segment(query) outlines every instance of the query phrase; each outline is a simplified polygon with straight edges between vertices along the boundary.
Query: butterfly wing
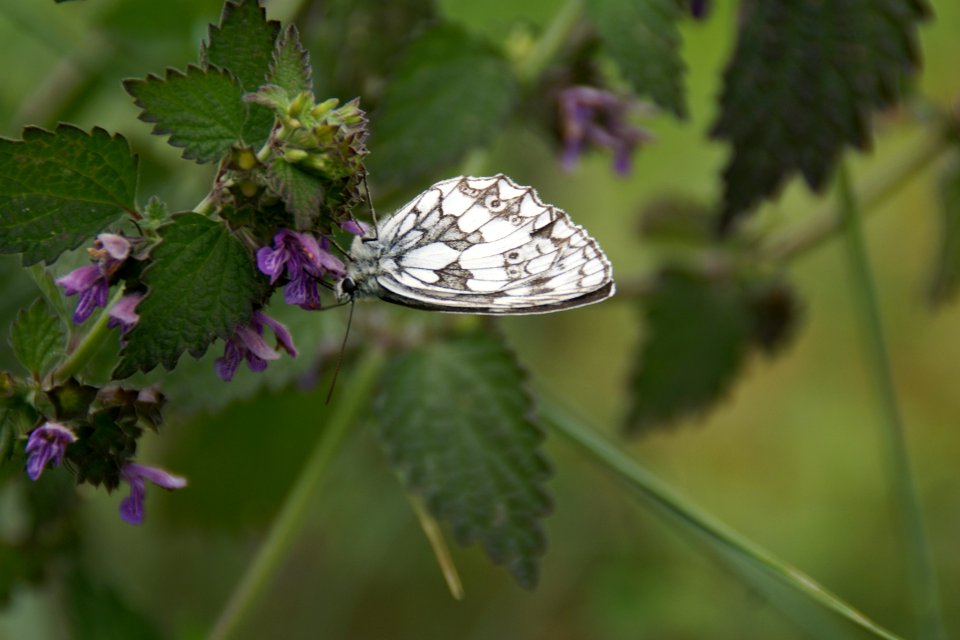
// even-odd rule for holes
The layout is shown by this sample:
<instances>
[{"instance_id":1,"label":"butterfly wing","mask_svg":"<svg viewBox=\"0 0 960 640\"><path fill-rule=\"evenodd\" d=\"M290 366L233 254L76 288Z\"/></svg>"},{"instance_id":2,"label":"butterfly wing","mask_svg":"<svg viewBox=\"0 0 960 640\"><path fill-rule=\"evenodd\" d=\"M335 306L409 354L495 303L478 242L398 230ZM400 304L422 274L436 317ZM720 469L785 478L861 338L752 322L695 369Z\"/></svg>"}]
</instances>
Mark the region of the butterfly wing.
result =
<instances>
[{"instance_id":1,"label":"butterfly wing","mask_svg":"<svg viewBox=\"0 0 960 640\"><path fill-rule=\"evenodd\" d=\"M439 182L413 200L380 226L379 237L383 247L379 260L377 280L382 300L428 310L491 314L533 314L568 309L602 300L614 294L611 265L597 243L562 210L542 202L532 188L519 186L503 174L486 178L459 177Z\"/></svg>"}]
</instances>

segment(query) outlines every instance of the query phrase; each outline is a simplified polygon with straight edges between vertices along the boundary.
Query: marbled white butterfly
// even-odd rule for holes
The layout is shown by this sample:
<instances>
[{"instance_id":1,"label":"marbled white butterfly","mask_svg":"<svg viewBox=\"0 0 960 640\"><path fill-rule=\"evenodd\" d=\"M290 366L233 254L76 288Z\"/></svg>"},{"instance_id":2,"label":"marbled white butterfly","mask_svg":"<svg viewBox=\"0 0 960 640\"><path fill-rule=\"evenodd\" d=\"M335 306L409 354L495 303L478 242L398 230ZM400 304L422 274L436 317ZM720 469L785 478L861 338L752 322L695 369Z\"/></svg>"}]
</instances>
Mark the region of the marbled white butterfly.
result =
<instances>
[{"instance_id":1,"label":"marbled white butterfly","mask_svg":"<svg viewBox=\"0 0 960 640\"><path fill-rule=\"evenodd\" d=\"M424 310L480 314L535 314L569 309L605 300L615 294L611 264L596 241L559 208L543 203L532 188L518 185L502 174L490 177L456 177L436 183L377 226L372 237L356 237L350 251L346 275L337 285L336 292L339 302L375 297L393 303Z\"/></svg>"}]
</instances>

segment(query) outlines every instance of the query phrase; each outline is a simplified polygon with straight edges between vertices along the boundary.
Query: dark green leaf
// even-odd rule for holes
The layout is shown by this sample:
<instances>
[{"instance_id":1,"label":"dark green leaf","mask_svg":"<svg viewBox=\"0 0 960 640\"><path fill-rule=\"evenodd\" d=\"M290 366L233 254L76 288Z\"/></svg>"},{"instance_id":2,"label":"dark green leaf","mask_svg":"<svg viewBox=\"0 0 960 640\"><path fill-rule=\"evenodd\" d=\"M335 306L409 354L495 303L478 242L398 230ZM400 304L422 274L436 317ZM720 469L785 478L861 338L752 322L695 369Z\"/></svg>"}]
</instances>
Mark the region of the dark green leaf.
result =
<instances>
[{"instance_id":1,"label":"dark green leaf","mask_svg":"<svg viewBox=\"0 0 960 640\"><path fill-rule=\"evenodd\" d=\"M270 84L281 87L291 96L295 96L301 92L312 91L312 73L308 51L301 44L298 31L294 25L289 25L277 43L269 75Z\"/></svg>"},{"instance_id":2,"label":"dark green leaf","mask_svg":"<svg viewBox=\"0 0 960 640\"><path fill-rule=\"evenodd\" d=\"M270 185L281 197L285 203L288 211L293 213L297 229L310 229L320 214L321 203L325 195L324 182L321 178L309 172L302 170L295 165L286 161L282 157L273 159L269 166L268 173L268 180Z\"/></svg>"},{"instance_id":3,"label":"dark green leaf","mask_svg":"<svg viewBox=\"0 0 960 640\"><path fill-rule=\"evenodd\" d=\"M262 284L256 273L250 252L225 226L198 214L187 213L176 216L173 223L160 229L162 241L152 252L152 264L142 276L150 291L137 307L140 320L127 336L127 342L114 375L118 378L127 377L139 369L146 371L161 363L166 369L172 369L183 351L188 350L196 357L203 355L212 339L229 337L239 325L249 321L254 303L261 295Z\"/></svg>"},{"instance_id":4,"label":"dark green leaf","mask_svg":"<svg viewBox=\"0 0 960 640\"><path fill-rule=\"evenodd\" d=\"M208 43L204 45L201 56L204 66L213 65L227 70L236 77L245 93L253 92L267 80L273 60L277 37L281 27L279 22L266 20L265 11L256 0L233 0L224 5L219 26L210 28ZM266 141L274 121L274 114L260 105L250 104L249 116L243 130L243 139L250 146L259 147Z\"/></svg>"},{"instance_id":5,"label":"dark green leaf","mask_svg":"<svg viewBox=\"0 0 960 640\"><path fill-rule=\"evenodd\" d=\"M665 269L660 275L654 292L646 301L647 333L631 383L633 406L628 419L628 430L637 433L707 409L729 389L744 360L749 345L751 318L744 292L737 283L725 280L711 281L701 276L675 269Z\"/></svg>"},{"instance_id":6,"label":"dark green leaf","mask_svg":"<svg viewBox=\"0 0 960 640\"><path fill-rule=\"evenodd\" d=\"M216 161L225 155L233 145L244 140L247 106L242 99L244 91L239 82L223 70L212 68L204 69L191 65L185 73L169 68L164 79L151 74L145 79L127 79L123 85L142 110L139 118L144 121L154 123L153 133L159 135L170 134L169 142L172 146L184 148L183 157L201 162Z\"/></svg>"},{"instance_id":7,"label":"dark green leaf","mask_svg":"<svg viewBox=\"0 0 960 640\"><path fill-rule=\"evenodd\" d=\"M943 175L941 181L941 234L940 249L937 257L930 289L931 304L940 305L955 297L960 283L960 155L955 155L952 162Z\"/></svg>"},{"instance_id":8,"label":"dark green leaf","mask_svg":"<svg viewBox=\"0 0 960 640\"><path fill-rule=\"evenodd\" d=\"M49 367L64 353L66 335L64 327L60 319L49 307L42 298L37 300L27 309L22 309L11 329L11 344L19 361L37 379L47 372Z\"/></svg>"},{"instance_id":9,"label":"dark green leaf","mask_svg":"<svg viewBox=\"0 0 960 640\"><path fill-rule=\"evenodd\" d=\"M146 616L132 608L119 594L110 588L94 584L88 575L79 568L72 572L67 582L67 601L72 637L77 640L125 640L133 638L148 640L162 638L154 625Z\"/></svg>"},{"instance_id":10,"label":"dark green leaf","mask_svg":"<svg viewBox=\"0 0 960 640\"><path fill-rule=\"evenodd\" d=\"M42 260L51 264L63 251L75 248L118 218L125 211L134 211L139 162L123 137L95 127L90 134L69 125L60 125L54 132L32 127L25 128L22 141L0 138L0 253L22 253L24 266Z\"/></svg>"},{"instance_id":11,"label":"dark green leaf","mask_svg":"<svg viewBox=\"0 0 960 640\"><path fill-rule=\"evenodd\" d=\"M682 118L687 116L683 80L685 68L680 52L681 40L677 24L682 14L682 4L674 0L587 0L586 10L604 42L605 49L618 66L623 76L638 94L650 97L654 102Z\"/></svg>"},{"instance_id":12,"label":"dark green leaf","mask_svg":"<svg viewBox=\"0 0 960 640\"><path fill-rule=\"evenodd\" d=\"M751 2L744 4L737 48L725 74L720 116L714 127L712 135L732 142L732 155L724 171L725 194L722 222L725 226L762 200L775 194L787 178L799 171L814 190L823 188L845 144L864 149L871 144L870 119L873 110L890 105L899 98L905 81L918 67L917 23L929 13L925 0L837 0L830 2L790 0L778 2Z\"/></svg>"},{"instance_id":13,"label":"dark green leaf","mask_svg":"<svg viewBox=\"0 0 960 640\"><path fill-rule=\"evenodd\" d=\"M374 116L371 148L375 150L370 156L371 173L386 182L397 182L420 177L459 160L471 148L488 143L504 125L514 100L516 88L512 69L494 50L458 28L443 26L430 31L412 46L391 79L385 94L382 107Z\"/></svg>"},{"instance_id":14,"label":"dark green leaf","mask_svg":"<svg viewBox=\"0 0 960 640\"><path fill-rule=\"evenodd\" d=\"M208 42L204 44L201 57L204 65L214 65L233 73L246 93L254 91L267 80L274 54L276 40L281 28L280 22L266 20L266 13L257 0L231 0L224 5L219 25L210 27Z\"/></svg>"},{"instance_id":15,"label":"dark green leaf","mask_svg":"<svg viewBox=\"0 0 960 640\"><path fill-rule=\"evenodd\" d=\"M520 585L531 589L537 581L538 560L546 548L540 520L551 508L544 484L550 470L539 449L544 435L531 418L531 402L524 385L524 376L514 359L495 336L479 333L429 344L394 359L385 375L385 385L376 413L381 441L407 490L422 496L432 515L451 524L455 537L462 544L480 542L494 563L505 563Z\"/></svg>"}]
</instances>

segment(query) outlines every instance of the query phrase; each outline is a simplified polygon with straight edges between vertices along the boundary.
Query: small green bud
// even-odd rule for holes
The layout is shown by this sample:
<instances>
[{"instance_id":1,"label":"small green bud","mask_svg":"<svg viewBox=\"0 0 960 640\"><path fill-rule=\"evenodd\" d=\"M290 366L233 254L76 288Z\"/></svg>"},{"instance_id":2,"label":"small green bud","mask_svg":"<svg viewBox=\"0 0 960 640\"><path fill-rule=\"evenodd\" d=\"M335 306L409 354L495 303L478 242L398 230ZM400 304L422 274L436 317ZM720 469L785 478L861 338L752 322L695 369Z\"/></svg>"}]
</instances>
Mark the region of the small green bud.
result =
<instances>
[{"instance_id":1,"label":"small green bud","mask_svg":"<svg viewBox=\"0 0 960 640\"><path fill-rule=\"evenodd\" d=\"M284 160L290 163L298 163L303 161L309 157L308 152L302 149L286 147L283 151Z\"/></svg>"},{"instance_id":2,"label":"small green bud","mask_svg":"<svg viewBox=\"0 0 960 640\"><path fill-rule=\"evenodd\" d=\"M309 114L315 118L320 119L336 106L340 101L336 98L331 98L313 107L313 108Z\"/></svg>"}]
</instances>

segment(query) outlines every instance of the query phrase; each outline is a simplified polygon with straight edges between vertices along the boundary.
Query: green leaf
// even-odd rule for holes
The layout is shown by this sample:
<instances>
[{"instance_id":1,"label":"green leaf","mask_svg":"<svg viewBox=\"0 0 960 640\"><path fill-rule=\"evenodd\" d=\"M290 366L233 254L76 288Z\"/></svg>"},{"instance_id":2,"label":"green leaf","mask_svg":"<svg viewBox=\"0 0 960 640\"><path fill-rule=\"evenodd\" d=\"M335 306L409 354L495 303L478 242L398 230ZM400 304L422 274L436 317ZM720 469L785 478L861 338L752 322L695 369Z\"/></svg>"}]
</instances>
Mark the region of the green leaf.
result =
<instances>
[{"instance_id":1,"label":"green leaf","mask_svg":"<svg viewBox=\"0 0 960 640\"><path fill-rule=\"evenodd\" d=\"M51 264L63 251L75 248L119 218L124 211L134 211L138 173L138 160L122 136L110 134L97 127L88 133L69 125L61 125L53 132L33 127L24 128L22 141L0 138L0 253L22 253L23 265L29 265L42 260Z\"/></svg>"},{"instance_id":2,"label":"green leaf","mask_svg":"<svg viewBox=\"0 0 960 640\"><path fill-rule=\"evenodd\" d=\"M169 68L164 79L152 74L145 79L127 79L123 85L142 110L139 119L155 124L153 133L159 135L170 134L169 142L172 146L184 148L183 157L201 163L219 160L236 144L244 140L248 109L242 98L244 91L239 82L225 71L215 68L202 69L191 64L185 73Z\"/></svg>"},{"instance_id":3,"label":"green leaf","mask_svg":"<svg viewBox=\"0 0 960 640\"><path fill-rule=\"evenodd\" d=\"M300 93L312 91L312 71L308 52L300 42L299 34L295 26L291 24L284 31L277 43L269 73L269 82L284 89L288 95L295 96Z\"/></svg>"},{"instance_id":4,"label":"green leaf","mask_svg":"<svg viewBox=\"0 0 960 640\"><path fill-rule=\"evenodd\" d=\"M146 640L159 639L161 635L149 618L134 609L117 592L110 588L94 584L90 577L82 569L76 568L67 579L67 595L68 613L70 621L71 637L77 640L123 640L134 638Z\"/></svg>"},{"instance_id":5,"label":"green leaf","mask_svg":"<svg viewBox=\"0 0 960 640\"><path fill-rule=\"evenodd\" d=\"M274 157L269 165L267 177L270 187L280 195L284 202L288 211L293 213L297 229L310 229L320 214L320 208L326 193L325 187L326 183L319 176L300 169L295 165L285 160L281 157Z\"/></svg>"},{"instance_id":6,"label":"green leaf","mask_svg":"<svg viewBox=\"0 0 960 640\"><path fill-rule=\"evenodd\" d=\"M204 66L213 65L227 70L235 76L245 92L252 92L266 82L274 56L275 44L281 28L280 22L266 19L266 13L257 0L231 0L224 5L219 26L210 26L208 42L202 48L201 58Z\"/></svg>"},{"instance_id":7,"label":"green leaf","mask_svg":"<svg viewBox=\"0 0 960 640\"><path fill-rule=\"evenodd\" d=\"M628 420L628 431L640 432L707 409L729 389L744 360L750 336L751 320L744 293L737 283L723 280L715 281L677 269L668 268L661 272L654 291L646 301L647 334L630 385L633 396L633 404Z\"/></svg>"},{"instance_id":8,"label":"green leaf","mask_svg":"<svg viewBox=\"0 0 960 640\"><path fill-rule=\"evenodd\" d=\"M685 94L683 82L685 67L680 52L681 40L677 24L682 14L682 4L674 0L587 0L586 5L587 13L600 35L607 53L616 63L623 77L638 94L648 96L657 104L683 119L687 114Z\"/></svg>"},{"instance_id":9,"label":"green leaf","mask_svg":"<svg viewBox=\"0 0 960 640\"><path fill-rule=\"evenodd\" d=\"M511 67L492 49L459 28L444 26L431 30L414 44L400 63L385 92L381 109L374 114L370 164L372 174L387 182L399 182L424 176L459 160L470 148L488 144L505 123L515 99L516 83Z\"/></svg>"},{"instance_id":10,"label":"green leaf","mask_svg":"<svg viewBox=\"0 0 960 640\"><path fill-rule=\"evenodd\" d=\"M250 252L225 226L198 214L187 213L175 216L174 222L160 229L162 241L152 252L152 265L145 270L142 278L150 290L136 308L141 320L127 335L127 343L121 354L121 360L114 373L115 378L127 377L139 369L147 371L161 364L168 370L174 367L182 352L187 350L196 357L202 356L212 339L229 337L238 326L249 321L254 303L262 294L262 283L255 270Z\"/></svg>"},{"instance_id":11,"label":"green leaf","mask_svg":"<svg viewBox=\"0 0 960 640\"><path fill-rule=\"evenodd\" d=\"M42 298L37 300L27 309L22 309L11 329L11 343L16 356L23 366L37 379L41 378L64 352L66 333L60 318L51 310Z\"/></svg>"},{"instance_id":12,"label":"green leaf","mask_svg":"<svg viewBox=\"0 0 960 640\"><path fill-rule=\"evenodd\" d=\"M905 81L920 66L916 24L930 13L925 0L838 0L831 2L788 1L778 2L752 2L743 8L738 45L725 73L720 115L713 128L713 136L731 141L733 153L723 173L724 185L723 225L727 225L765 198L775 195L789 177L799 171L813 190L823 188L846 144L865 150L871 144L870 113L898 101Z\"/></svg>"},{"instance_id":13,"label":"green leaf","mask_svg":"<svg viewBox=\"0 0 960 640\"><path fill-rule=\"evenodd\" d=\"M937 307L955 298L960 282L960 155L955 154L952 162L943 174L940 185L941 207L941 242L934 269L929 295L931 303Z\"/></svg>"},{"instance_id":14,"label":"green leaf","mask_svg":"<svg viewBox=\"0 0 960 640\"><path fill-rule=\"evenodd\" d=\"M275 45L281 26L279 22L266 19L266 13L257 0L231 0L224 5L219 26L210 26L208 42L202 47L201 58L204 66L214 65L228 71L239 81L244 93L252 93L267 81L274 57ZM259 147L266 141L274 122L274 113L260 105L250 104L249 116L243 130L243 139L250 146Z\"/></svg>"},{"instance_id":15,"label":"green leaf","mask_svg":"<svg viewBox=\"0 0 960 640\"><path fill-rule=\"evenodd\" d=\"M445 341L438 341L396 358L388 368L376 413L380 438L394 467L409 492L422 496L432 515L451 524L455 537L462 544L480 542L494 563L504 563L522 587L532 588L537 581L538 559L545 551L545 539L539 520L550 511L550 499L544 486L550 470L540 450L543 434L531 417L531 402L525 388L523 372L498 338L488 334L476 333Z\"/></svg>"}]
</instances>

